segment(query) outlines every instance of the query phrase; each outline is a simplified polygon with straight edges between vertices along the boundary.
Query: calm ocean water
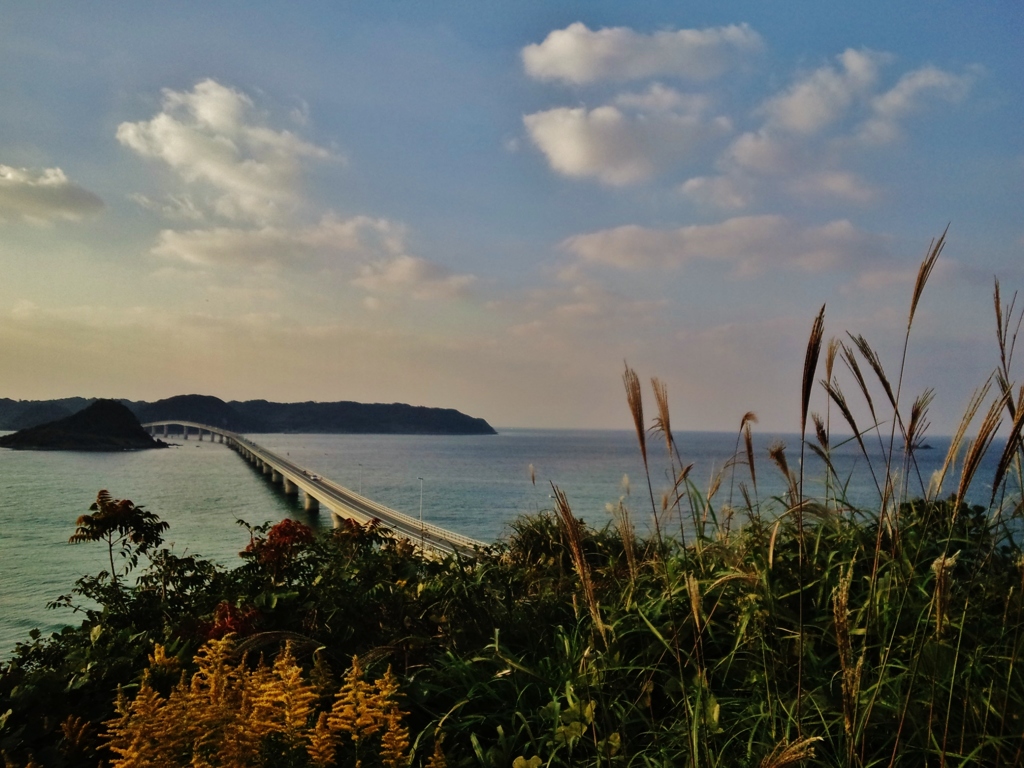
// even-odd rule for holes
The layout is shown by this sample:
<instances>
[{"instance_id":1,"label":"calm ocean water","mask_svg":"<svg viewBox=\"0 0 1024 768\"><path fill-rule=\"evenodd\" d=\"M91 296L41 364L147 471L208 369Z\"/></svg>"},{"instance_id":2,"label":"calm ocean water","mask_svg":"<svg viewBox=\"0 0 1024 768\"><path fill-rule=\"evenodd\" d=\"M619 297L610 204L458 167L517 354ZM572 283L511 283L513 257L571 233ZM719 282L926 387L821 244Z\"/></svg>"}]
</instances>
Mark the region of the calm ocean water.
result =
<instances>
[{"instance_id":1,"label":"calm ocean water","mask_svg":"<svg viewBox=\"0 0 1024 768\"><path fill-rule=\"evenodd\" d=\"M286 498L227 446L193 438L170 450L107 454L0 450L0 659L35 626L48 633L77 620L71 612L45 610L45 603L69 591L77 577L104 569L105 553L101 544L67 544L78 516L86 512L100 488L144 506L171 524L165 541L177 553L199 554L230 567L249 540L238 519L256 524L291 517L316 526L331 526L330 513L309 516L297 501ZM495 436L251 435L259 444L394 509L418 516L422 496L423 519L487 542L501 538L517 515L551 508L551 482L566 492L575 515L600 526L610 519L606 508L625 494L639 528L649 519L650 505L635 433L620 431L507 430ZM735 433L681 433L677 436L684 462L694 462L691 478L702 490L726 464L737 446ZM841 475L851 477L849 497L869 507L878 500L863 460L853 445L838 450L835 459ZM783 491L780 474L767 458L766 447L775 437L762 435L755 439L758 494L762 500ZM656 499L670 484L664 443L651 440L648 447ZM738 482L750 483L746 467L739 467L733 484L728 470L715 502L741 504ZM948 440L935 439L934 450L921 452L924 481L944 458ZM791 468L799 465L799 438L783 435ZM808 460L808 483L824 474L814 461ZM982 469L976 491L982 495L992 472ZM530 464L537 480L531 483Z\"/></svg>"}]
</instances>

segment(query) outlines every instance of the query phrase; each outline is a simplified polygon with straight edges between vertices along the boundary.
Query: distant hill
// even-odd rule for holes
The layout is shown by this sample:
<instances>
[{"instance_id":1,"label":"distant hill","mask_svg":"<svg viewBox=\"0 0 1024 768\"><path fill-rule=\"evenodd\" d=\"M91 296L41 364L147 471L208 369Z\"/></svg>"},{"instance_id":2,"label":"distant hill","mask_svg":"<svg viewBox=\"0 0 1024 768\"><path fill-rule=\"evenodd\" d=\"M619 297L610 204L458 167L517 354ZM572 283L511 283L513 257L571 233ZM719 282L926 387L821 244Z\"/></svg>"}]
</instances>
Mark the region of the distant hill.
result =
<instances>
[{"instance_id":1,"label":"distant hill","mask_svg":"<svg viewBox=\"0 0 1024 768\"><path fill-rule=\"evenodd\" d=\"M246 428L251 425L244 419L228 404L216 397L192 394L176 396L152 403L128 403L142 423L166 420L178 419L202 423L236 432L257 431Z\"/></svg>"},{"instance_id":2,"label":"distant hill","mask_svg":"<svg viewBox=\"0 0 1024 768\"><path fill-rule=\"evenodd\" d=\"M432 408L402 404L364 404L346 401L325 403L309 402L285 404L257 400L228 403L246 423L253 425L249 431L259 432L394 434L447 434L462 435L495 434L495 430L483 419L471 417L453 409Z\"/></svg>"},{"instance_id":3,"label":"distant hill","mask_svg":"<svg viewBox=\"0 0 1024 768\"><path fill-rule=\"evenodd\" d=\"M347 401L331 402L276 403L263 400L226 402L216 397L193 394L177 396L151 403L119 400L143 423L176 419L203 423L242 433L271 433L439 434L462 435L497 434L484 419L472 417L453 409L432 408L402 404L365 404ZM75 412L96 401L69 397L63 400L39 401L17 401L0 398L0 430L20 429L49 421L62 412Z\"/></svg>"},{"instance_id":4,"label":"distant hill","mask_svg":"<svg viewBox=\"0 0 1024 768\"><path fill-rule=\"evenodd\" d=\"M9 422L9 428L15 430L25 429L58 420L72 415L75 411L61 404L54 402L34 403L14 416Z\"/></svg>"},{"instance_id":5,"label":"distant hill","mask_svg":"<svg viewBox=\"0 0 1024 768\"><path fill-rule=\"evenodd\" d=\"M12 434L0 437L0 447L24 450L120 451L167 447L165 443L153 439L141 426L134 414L120 402L113 400L98 400L77 413L54 421L20 430Z\"/></svg>"}]
</instances>

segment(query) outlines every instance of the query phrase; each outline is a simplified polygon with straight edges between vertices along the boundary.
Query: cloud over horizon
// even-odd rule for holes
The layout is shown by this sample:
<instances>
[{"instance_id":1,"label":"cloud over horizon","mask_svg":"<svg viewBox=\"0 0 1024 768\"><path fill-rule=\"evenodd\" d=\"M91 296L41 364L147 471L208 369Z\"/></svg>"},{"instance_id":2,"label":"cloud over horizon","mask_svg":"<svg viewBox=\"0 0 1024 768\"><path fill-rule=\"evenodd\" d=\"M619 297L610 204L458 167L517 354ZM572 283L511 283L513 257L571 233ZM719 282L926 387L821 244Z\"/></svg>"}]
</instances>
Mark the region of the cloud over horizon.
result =
<instances>
[{"instance_id":1,"label":"cloud over horizon","mask_svg":"<svg viewBox=\"0 0 1024 768\"><path fill-rule=\"evenodd\" d=\"M571 237L562 242L563 249L576 257L581 265L599 265L624 270L676 269L697 261L719 262L728 266L730 274L736 277L752 277L775 267L811 272L835 269L855 269L883 258L887 252L883 238L857 229L849 220L835 220L815 227L804 227L785 217L777 215L732 217L716 224L686 226L673 229L659 229L628 225Z\"/></svg>"},{"instance_id":2,"label":"cloud over horizon","mask_svg":"<svg viewBox=\"0 0 1024 768\"><path fill-rule=\"evenodd\" d=\"M32 397L35 387L89 389L134 376L134 390L191 384L258 396L386 397L410 401L445 399L511 426L620 427L628 417L621 396L621 360L664 379L694 407L688 426L735 428L731 404L715 404L726 397L792 406L788 360L799 369L810 321L825 301L830 333L846 327L885 340L895 325L905 334L905 302L926 242L951 220L948 256L935 267L914 339L930 338L944 363L943 336L982 348L991 343L991 274L999 274L1010 297L1024 265L1020 207L1024 164L1019 47L1006 9L964 14L918 1L906 14L887 14L881 2L842 11L814 5L784 19L769 6L709 4L494 5L484 19L467 4L441 1L401 14L383 4L294 5L285 12L226 14L204 6L135 5L114 23L78 4L16 12L0 30L0 99L0 360L0 396Z\"/></svg>"}]
</instances>

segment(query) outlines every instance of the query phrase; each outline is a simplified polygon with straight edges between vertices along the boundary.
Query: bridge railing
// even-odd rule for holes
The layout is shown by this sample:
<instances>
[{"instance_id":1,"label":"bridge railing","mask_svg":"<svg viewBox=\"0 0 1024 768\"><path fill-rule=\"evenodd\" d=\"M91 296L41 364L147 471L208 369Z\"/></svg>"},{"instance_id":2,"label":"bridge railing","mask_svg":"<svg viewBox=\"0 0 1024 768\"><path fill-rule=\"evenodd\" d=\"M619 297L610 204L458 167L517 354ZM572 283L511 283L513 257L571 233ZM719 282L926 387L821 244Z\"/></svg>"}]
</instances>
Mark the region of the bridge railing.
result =
<instances>
[{"instance_id":1,"label":"bridge railing","mask_svg":"<svg viewBox=\"0 0 1024 768\"><path fill-rule=\"evenodd\" d=\"M487 544L436 525L432 524L385 506L359 494L326 478L321 478L321 482L336 491L357 498L362 505L380 512L384 519L390 517L400 519L410 528L421 529L425 532L434 536L468 548L486 548Z\"/></svg>"},{"instance_id":2,"label":"bridge railing","mask_svg":"<svg viewBox=\"0 0 1024 768\"><path fill-rule=\"evenodd\" d=\"M385 524L390 520L403 523L406 527L465 549L487 548L486 543L427 522L385 506L329 479L318 474L317 484L332 490L343 497L347 497L358 503L362 507L377 513ZM158 426L165 423L183 425L223 435L262 457L269 462L278 464L280 468L287 466L300 475L304 475L306 480L312 480L311 474L302 467L281 457L240 434L196 422L176 421L169 420L165 422L153 422L142 426Z\"/></svg>"}]
</instances>

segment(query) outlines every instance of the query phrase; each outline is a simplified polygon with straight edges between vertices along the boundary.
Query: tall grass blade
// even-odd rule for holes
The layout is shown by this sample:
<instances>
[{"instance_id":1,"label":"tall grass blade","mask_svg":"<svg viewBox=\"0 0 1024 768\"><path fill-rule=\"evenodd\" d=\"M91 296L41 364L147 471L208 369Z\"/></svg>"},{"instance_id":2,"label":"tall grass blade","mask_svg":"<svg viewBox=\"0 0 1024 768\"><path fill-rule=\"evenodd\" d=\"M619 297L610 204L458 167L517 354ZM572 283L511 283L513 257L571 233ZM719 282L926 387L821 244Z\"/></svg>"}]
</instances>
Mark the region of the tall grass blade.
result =
<instances>
[{"instance_id":1,"label":"tall grass blade","mask_svg":"<svg viewBox=\"0 0 1024 768\"><path fill-rule=\"evenodd\" d=\"M962 417L959 425L952 439L943 464L941 468L930 484L934 491L931 498L937 498L941 493L944 480L950 469L954 467L966 432L977 413L983 401L987 398L992 382L992 375L986 382L974 392Z\"/></svg>"},{"instance_id":2,"label":"tall grass blade","mask_svg":"<svg viewBox=\"0 0 1024 768\"><path fill-rule=\"evenodd\" d=\"M634 370L627 365L623 375L628 404L634 423L642 458L644 464L656 536L660 547L662 543L658 511L654 497L650 474L646 441L646 432L643 413L642 395L639 378Z\"/></svg>"},{"instance_id":3,"label":"tall grass blade","mask_svg":"<svg viewBox=\"0 0 1024 768\"><path fill-rule=\"evenodd\" d=\"M671 429L669 405L666 385L658 377L652 377L651 384L653 389L658 410L658 415L655 421L655 427L662 432L665 438L668 453L671 459L673 452L674 442Z\"/></svg>"},{"instance_id":4,"label":"tall grass blade","mask_svg":"<svg viewBox=\"0 0 1024 768\"><path fill-rule=\"evenodd\" d=\"M1000 414L1006 404L1006 396L1004 395L993 401L979 428L979 433L968 446L956 496L956 507L954 513L958 512L982 460L993 440L1000 424Z\"/></svg>"},{"instance_id":5,"label":"tall grass blade","mask_svg":"<svg viewBox=\"0 0 1024 768\"><path fill-rule=\"evenodd\" d=\"M928 253L920 265L915 284L908 319L908 329L912 324L918 305L926 283L930 276L937 260L944 247L949 227L948 224L942 235L936 240L931 243Z\"/></svg>"},{"instance_id":6,"label":"tall grass blade","mask_svg":"<svg viewBox=\"0 0 1024 768\"><path fill-rule=\"evenodd\" d=\"M555 501L555 509L563 534L567 540L570 556L583 590L583 595L593 622L606 646L607 642L606 629L599 610L590 566L586 558L583 546L583 530L580 521L573 515L565 493L552 483L552 489Z\"/></svg>"},{"instance_id":7,"label":"tall grass blade","mask_svg":"<svg viewBox=\"0 0 1024 768\"><path fill-rule=\"evenodd\" d=\"M755 499L757 495L757 485L753 445L752 440L751 423L757 423L757 415L753 412L747 412L744 416L740 426L743 433L748 466L754 490Z\"/></svg>"},{"instance_id":8,"label":"tall grass blade","mask_svg":"<svg viewBox=\"0 0 1024 768\"><path fill-rule=\"evenodd\" d=\"M805 358L802 379L801 404L801 438L805 432L810 398L814 382L815 374L820 353L824 327L824 319L825 305L822 306L813 323L805 354Z\"/></svg>"},{"instance_id":9,"label":"tall grass blade","mask_svg":"<svg viewBox=\"0 0 1024 768\"><path fill-rule=\"evenodd\" d=\"M1019 407L1014 418L992 482L992 493L989 504L991 508L995 503L995 499L1004 482L1005 475L1011 462L1018 452L1022 444L1022 428L1024 428L1024 407ZM1020 393L1024 396L1024 386Z\"/></svg>"},{"instance_id":10,"label":"tall grass blade","mask_svg":"<svg viewBox=\"0 0 1024 768\"><path fill-rule=\"evenodd\" d=\"M848 334L853 342L855 346L875 374L882 386L891 406L895 409L897 406L897 401L891 385L885 373L879 357L867 341L862 335L856 335Z\"/></svg>"}]
</instances>

